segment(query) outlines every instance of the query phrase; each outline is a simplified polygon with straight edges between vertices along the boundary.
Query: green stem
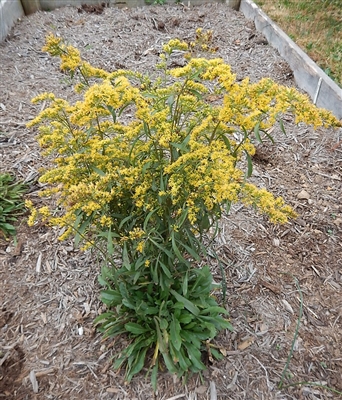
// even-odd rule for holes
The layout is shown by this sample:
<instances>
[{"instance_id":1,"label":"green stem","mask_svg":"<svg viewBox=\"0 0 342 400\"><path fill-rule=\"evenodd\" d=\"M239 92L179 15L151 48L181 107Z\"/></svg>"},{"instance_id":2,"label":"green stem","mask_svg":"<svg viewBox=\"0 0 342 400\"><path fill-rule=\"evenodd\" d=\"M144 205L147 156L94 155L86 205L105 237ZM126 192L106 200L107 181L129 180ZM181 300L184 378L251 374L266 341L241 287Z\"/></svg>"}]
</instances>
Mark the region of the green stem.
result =
<instances>
[{"instance_id":1,"label":"green stem","mask_svg":"<svg viewBox=\"0 0 342 400\"><path fill-rule=\"evenodd\" d=\"M213 131L209 140L209 143L210 145L213 140L215 136L217 130L220 124L220 120L216 125Z\"/></svg>"},{"instance_id":2,"label":"green stem","mask_svg":"<svg viewBox=\"0 0 342 400\"><path fill-rule=\"evenodd\" d=\"M341 396L342 396L342 392L332 388L325 385L320 384L313 382L309 382L303 381L301 382L295 383L287 385L282 387L282 389L286 389L290 387L302 385L308 386L319 387L328 390Z\"/></svg>"},{"instance_id":3,"label":"green stem","mask_svg":"<svg viewBox=\"0 0 342 400\"><path fill-rule=\"evenodd\" d=\"M114 267L115 265L108 257L107 255L96 243L92 242L76 228L70 224L67 224L67 227L68 226L74 230L86 243L90 243L92 247L93 247L99 251L102 255L106 261Z\"/></svg>"}]
</instances>

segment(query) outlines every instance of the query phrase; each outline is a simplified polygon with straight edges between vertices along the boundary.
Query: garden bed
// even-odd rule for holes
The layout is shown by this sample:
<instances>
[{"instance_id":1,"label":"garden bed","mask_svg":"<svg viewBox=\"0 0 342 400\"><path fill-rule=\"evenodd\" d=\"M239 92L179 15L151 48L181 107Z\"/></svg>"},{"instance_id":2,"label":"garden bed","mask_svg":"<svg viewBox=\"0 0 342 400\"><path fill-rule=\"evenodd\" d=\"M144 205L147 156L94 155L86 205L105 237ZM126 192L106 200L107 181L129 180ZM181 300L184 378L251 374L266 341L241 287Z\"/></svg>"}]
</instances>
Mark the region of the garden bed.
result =
<instances>
[{"instance_id":1,"label":"garden bed","mask_svg":"<svg viewBox=\"0 0 342 400\"><path fill-rule=\"evenodd\" d=\"M97 277L100 268L93 256L75 249L72 242L58 242L58 231L39 224L29 229L23 220L19 228L18 244L0 241L0 299L2 306L0 317L0 396L10 399L182 399L221 399L259 398L276 399L308 397L321 399L338 397L338 393L317 386L305 385L285 387L300 382L315 382L341 392L342 358L340 344L342 340L341 292L342 288L342 209L341 130L320 129L316 131L303 125L296 126L290 116L284 120L287 133L285 137L277 126L273 131L276 143L260 146L254 160L254 182L285 198L296 210L299 218L284 226L274 226L250 210L236 206L222 222L222 231L215 246L225 266L227 293L225 305L229 311L235 331L222 333L215 342L226 356L221 362L210 363L202 381L198 376L191 377L185 386L165 372L159 375L159 393L154 397L150 384L141 373L129 386L124 385L123 371L113 372L109 359L126 341L101 343L101 336L95 332L92 321L101 310ZM39 203L37 177L45 162L40 155L34 132L27 129L24 124L38 113L39 107L31 105L30 99L43 91L53 92L70 100L75 96L68 78L60 72L58 62L41 51L46 34L52 31L80 49L84 57L94 65L109 70L127 68L147 72L157 61L162 44L175 37L192 41L196 28L213 29L217 55L230 64L239 81L248 75L253 82L267 76L284 85L295 86L290 67L243 16L222 4L208 4L190 8L183 5L126 9L104 8L100 14L70 7L49 12L40 12L24 19L12 29L7 41L0 44L2 63L0 122L1 168L31 183L29 198ZM292 346L293 351L282 389L278 388ZM215 261L209 259L216 281L223 279ZM298 318L301 305L304 311L294 345Z\"/></svg>"}]
</instances>

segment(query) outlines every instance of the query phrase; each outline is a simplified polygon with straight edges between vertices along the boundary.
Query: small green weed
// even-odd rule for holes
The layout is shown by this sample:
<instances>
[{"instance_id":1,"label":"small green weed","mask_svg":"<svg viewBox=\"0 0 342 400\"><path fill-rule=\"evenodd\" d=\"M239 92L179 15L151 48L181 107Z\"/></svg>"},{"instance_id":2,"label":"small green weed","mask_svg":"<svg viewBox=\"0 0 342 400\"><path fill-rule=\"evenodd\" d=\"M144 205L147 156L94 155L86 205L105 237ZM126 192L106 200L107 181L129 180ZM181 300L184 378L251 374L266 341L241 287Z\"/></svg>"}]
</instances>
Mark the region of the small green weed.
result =
<instances>
[{"instance_id":1,"label":"small green weed","mask_svg":"<svg viewBox=\"0 0 342 400\"><path fill-rule=\"evenodd\" d=\"M5 237L14 236L16 235L16 230L13 224L13 222L17 221L17 216L23 213L24 209L24 203L22 197L26 190L26 186L21 183L16 181L14 177L7 173L3 174L0 174L0 230Z\"/></svg>"}]
</instances>

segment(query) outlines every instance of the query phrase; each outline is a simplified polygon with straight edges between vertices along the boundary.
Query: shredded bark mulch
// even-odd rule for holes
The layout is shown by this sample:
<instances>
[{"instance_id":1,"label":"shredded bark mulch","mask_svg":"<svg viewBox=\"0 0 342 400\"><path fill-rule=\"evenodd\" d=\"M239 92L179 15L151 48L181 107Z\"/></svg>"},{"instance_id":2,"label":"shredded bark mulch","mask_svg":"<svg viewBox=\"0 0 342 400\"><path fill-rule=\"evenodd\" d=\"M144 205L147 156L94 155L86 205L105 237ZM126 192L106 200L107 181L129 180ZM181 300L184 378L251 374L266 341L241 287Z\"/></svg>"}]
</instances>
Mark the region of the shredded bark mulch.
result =
<instances>
[{"instance_id":1,"label":"shredded bark mulch","mask_svg":"<svg viewBox=\"0 0 342 400\"><path fill-rule=\"evenodd\" d=\"M59 230L40 225L28 229L24 217L19 227L17 244L0 240L0 399L131 399L211 399L334 399L342 389L342 234L342 130L324 129L315 130L304 125L295 125L291 117L285 116L286 137L276 126L272 133L276 142L259 146L254 161L253 181L285 199L298 212L298 218L283 226L275 226L251 210L236 205L223 220L220 235L215 245L224 267L226 294L224 304L230 312L234 333L222 332L214 342L226 357L220 362L210 363L202 376L191 376L185 384L164 371L160 373L158 393L154 395L149 381L141 374L126 386L122 372L111 370L111 357L125 342L103 342L91 322L101 311L97 278L100 268L91 253L75 249L72 242L59 242ZM31 105L30 99L45 90L69 99L74 99L71 82L59 70L59 62L41 51L46 34L53 32L79 48L85 58L94 65L109 70L125 68L148 72L157 61L162 45L171 38L193 40L196 28L213 29L217 55L230 64L239 81L248 75L253 82L267 76L282 84L294 86L292 73L287 64L244 17L223 4L208 4L197 7L179 6L152 6L134 9L120 9L98 6L59 9L52 12L39 12L18 22L0 48L1 71L0 88L0 137L1 171L9 171L30 184L30 198L38 203L40 185L37 181L40 169L47 161L42 158L33 132L25 128L25 123L37 114L41 106ZM214 259L210 261L216 281L222 280L222 272Z\"/></svg>"}]
</instances>

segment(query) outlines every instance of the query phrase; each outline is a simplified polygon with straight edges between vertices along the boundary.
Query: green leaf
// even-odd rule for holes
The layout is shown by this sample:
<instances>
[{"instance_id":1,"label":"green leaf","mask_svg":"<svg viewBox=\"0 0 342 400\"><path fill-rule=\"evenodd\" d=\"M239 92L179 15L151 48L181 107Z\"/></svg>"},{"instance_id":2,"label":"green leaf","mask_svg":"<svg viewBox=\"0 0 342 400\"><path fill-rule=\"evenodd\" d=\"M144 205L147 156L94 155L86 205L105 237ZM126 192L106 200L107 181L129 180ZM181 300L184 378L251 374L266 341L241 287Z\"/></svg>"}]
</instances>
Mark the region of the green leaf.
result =
<instances>
[{"instance_id":1,"label":"green leaf","mask_svg":"<svg viewBox=\"0 0 342 400\"><path fill-rule=\"evenodd\" d=\"M113 255L114 253L113 238L111 230L111 228L109 228L109 230L107 234L107 250L109 255Z\"/></svg>"},{"instance_id":2,"label":"green leaf","mask_svg":"<svg viewBox=\"0 0 342 400\"><path fill-rule=\"evenodd\" d=\"M119 111L118 116L120 117L125 109L129 106L130 106L131 102L128 102L128 103L122 106Z\"/></svg>"},{"instance_id":3,"label":"green leaf","mask_svg":"<svg viewBox=\"0 0 342 400\"><path fill-rule=\"evenodd\" d=\"M156 362L152 369L151 377L151 381L152 387L155 393L157 390L157 380L159 364L158 362L158 358L157 357Z\"/></svg>"},{"instance_id":4,"label":"green leaf","mask_svg":"<svg viewBox=\"0 0 342 400\"><path fill-rule=\"evenodd\" d=\"M286 131L282 120L280 118L279 123L280 127L284 135L286 135Z\"/></svg>"},{"instance_id":5,"label":"green leaf","mask_svg":"<svg viewBox=\"0 0 342 400\"><path fill-rule=\"evenodd\" d=\"M249 153L245 150L244 151L246 155L247 163L247 176L248 178L251 177L253 170L253 165L251 157Z\"/></svg>"},{"instance_id":6,"label":"green leaf","mask_svg":"<svg viewBox=\"0 0 342 400\"><path fill-rule=\"evenodd\" d=\"M227 329L233 332L234 330L234 328L230 321L229 321L226 319L222 318L219 323L220 325L220 329Z\"/></svg>"},{"instance_id":7,"label":"green leaf","mask_svg":"<svg viewBox=\"0 0 342 400\"><path fill-rule=\"evenodd\" d=\"M171 272L165 264L159 259L158 259L157 263L159 264L162 269L165 275L170 279L172 278L172 276Z\"/></svg>"},{"instance_id":8,"label":"green leaf","mask_svg":"<svg viewBox=\"0 0 342 400\"><path fill-rule=\"evenodd\" d=\"M116 321L118 320L111 322L101 327L100 331L103 332L105 338L106 337L114 337L122 334L126 332L123 326L122 321Z\"/></svg>"},{"instance_id":9,"label":"green leaf","mask_svg":"<svg viewBox=\"0 0 342 400\"><path fill-rule=\"evenodd\" d=\"M127 360L126 356L123 356L115 360L115 362L113 364L113 368L116 370L120 368Z\"/></svg>"},{"instance_id":10,"label":"green leaf","mask_svg":"<svg viewBox=\"0 0 342 400\"><path fill-rule=\"evenodd\" d=\"M170 326L170 339L173 345L178 352L181 348L182 342L180 334L181 328L179 323L180 322L176 320L174 316L172 316L172 320Z\"/></svg>"},{"instance_id":11,"label":"green leaf","mask_svg":"<svg viewBox=\"0 0 342 400\"><path fill-rule=\"evenodd\" d=\"M93 165L91 165L91 169L99 175L103 177L106 176L106 173Z\"/></svg>"},{"instance_id":12,"label":"green leaf","mask_svg":"<svg viewBox=\"0 0 342 400\"><path fill-rule=\"evenodd\" d=\"M204 214L203 214L200 220L200 228L202 232L207 232L210 227L210 221L207 213L206 213Z\"/></svg>"},{"instance_id":13,"label":"green leaf","mask_svg":"<svg viewBox=\"0 0 342 400\"><path fill-rule=\"evenodd\" d=\"M125 241L124 243L122 255L122 264L129 272L131 269L131 264L128 255L127 247L127 243Z\"/></svg>"},{"instance_id":14,"label":"green leaf","mask_svg":"<svg viewBox=\"0 0 342 400\"><path fill-rule=\"evenodd\" d=\"M188 271L187 271L184 276L182 286L182 290L183 296L187 296L188 290Z\"/></svg>"},{"instance_id":15,"label":"green leaf","mask_svg":"<svg viewBox=\"0 0 342 400\"><path fill-rule=\"evenodd\" d=\"M270 135L267 131L263 130L262 131L272 143L273 145L275 142L273 138L272 135Z\"/></svg>"},{"instance_id":16,"label":"green leaf","mask_svg":"<svg viewBox=\"0 0 342 400\"><path fill-rule=\"evenodd\" d=\"M118 291L109 289L107 290L101 291L101 293L100 295L103 302L108 305L109 304L114 306L120 304L122 300L122 296Z\"/></svg>"},{"instance_id":17,"label":"green leaf","mask_svg":"<svg viewBox=\"0 0 342 400\"><path fill-rule=\"evenodd\" d=\"M92 216L91 215L82 222L80 226L80 223L84 217L85 216L83 212L80 209L79 213L80 213L76 219L74 226L73 226L76 232L74 242L76 247L78 246L87 228L90 224Z\"/></svg>"},{"instance_id":18,"label":"green leaf","mask_svg":"<svg viewBox=\"0 0 342 400\"><path fill-rule=\"evenodd\" d=\"M176 302L175 304L174 302L173 308L176 309L180 310L184 310L184 308L185 308L183 303L181 302Z\"/></svg>"},{"instance_id":19,"label":"green leaf","mask_svg":"<svg viewBox=\"0 0 342 400\"><path fill-rule=\"evenodd\" d=\"M203 286L207 290L208 294L209 294L212 284L212 276L209 268L206 264L204 267L199 270L196 271L197 277L197 278L192 288L192 293L197 293L197 291L198 287Z\"/></svg>"},{"instance_id":20,"label":"green leaf","mask_svg":"<svg viewBox=\"0 0 342 400\"><path fill-rule=\"evenodd\" d=\"M148 347L145 347L138 352L138 355L134 355L134 361L131 369L127 375L127 381L130 382L133 376L141 371L145 363L146 353L148 349Z\"/></svg>"},{"instance_id":21,"label":"green leaf","mask_svg":"<svg viewBox=\"0 0 342 400\"><path fill-rule=\"evenodd\" d=\"M187 88L187 90L195 96L198 100L202 100L203 99L202 95L199 91L195 91L197 90L191 88Z\"/></svg>"},{"instance_id":22,"label":"green leaf","mask_svg":"<svg viewBox=\"0 0 342 400\"><path fill-rule=\"evenodd\" d=\"M200 312L200 310L190 301L183 296L176 292L175 290L171 289L170 291L176 299L178 301L183 303L185 307L186 308L193 314L196 316L198 316Z\"/></svg>"},{"instance_id":23,"label":"green leaf","mask_svg":"<svg viewBox=\"0 0 342 400\"><path fill-rule=\"evenodd\" d=\"M148 161L146 162L145 162L142 168L142 174L143 176L147 173L145 172L150 169L151 165L153 165L152 161Z\"/></svg>"},{"instance_id":24,"label":"green leaf","mask_svg":"<svg viewBox=\"0 0 342 400\"><path fill-rule=\"evenodd\" d=\"M157 209L153 209L155 210L151 210L147 215L144 221L143 228L144 231L148 231L147 230L148 223L153 214L159 210Z\"/></svg>"},{"instance_id":25,"label":"green leaf","mask_svg":"<svg viewBox=\"0 0 342 400\"><path fill-rule=\"evenodd\" d=\"M173 257L172 253L162 245L150 237L147 239L152 242L155 246L164 252L168 257L172 259Z\"/></svg>"},{"instance_id":26,"label":"green leaf","mask_svg":"<svg viewBox=\"0 0 342 400\"><path fill-rule=\"evenodd\" d=\"M162 352L162 356L166 366L169 372L176 374L178 372L176 367L171 358L169 354L165 352Z\"/></svg>"},{"instance_id":27,"label":"green leaf","mask_svg":"<svg viewBox=\"0 0 342 400\"><path fill-rule=\"evenodd\" d=\"M94 319L93 324L96 325L100 323L100 322L104 323L106 321L110 318L115 318L113 312L108 312L101 314Z\"/></svg>"},{"instance_id":28,"label":"green leaf","mask_svg":"<svg viewBox=\"0 0 342 400\"><path fill-rule=\"evenodd\" d=\"M157 307L147 307L144 311L146 315L157 315L159 312L159 308Z\"/></svg>"},{"instance_id":29,"label":"green leaf","mask_svg":"<svg viewBox=\"0 0 342 400\"><path fill-rule=\"evenodd\" d=\"M222 136L221 136L223 140L225 145L230 152L231 152L231 146L230 141L226 136L224 133Z\"/></svg>"},{"instance_id":30,"label":"green leaf","mask_svg":"<svg viewBox=\"0 0 342 400\"><path fill-rule=\"evenodd\" d=\"M199 316L199 326L200 324L202 330L203 336L202 335L203 340L206 340L208 338L213 338L216 336L217 332L217 330L213 320L215 318L211 317L204 317L200 318ZM206 319L211 322L206 322L205 319Z\"/></svg>"},{"instance_id":31,"label":"green leaf","mask_svg":"<svg viewBox=\"0 0 342 400\"><path fill-rule=\"evenodd\" d=\"M183 312L180 316L179 319L178 319L181 324L188 324L193 320L194 316L191 314L187 312Z\"/></svg>"},{"instance_id":32,"label":"green leaf","mask_svg":"<svg viewBox=\"0 0 342 400\"><path fill-rule=\"evenodd\" d=\"M175 96L176 95L172 94L167 98L166 103L169 107L169 111L172 116L172 110L175 98Z\"/></svg>"},{"instance_id":33,"label":"green leaf","mask_svg":"<svg viewBox=\"0 0 342 400\"><path fill-rule=\"evenodd\" d=\"M16 230L15 229L13 225L8 223L1 223L0 225L0 229L6 232L7 231L10 235L14 234Z\"/></svg>"},{"instance_id":34,"label":"green leaf","mask_svg":"<svg viewBox=\"0 0 342 400\"><path fill-rule=\"evenodd\" d=\"M228 311L222 307L218 306L210 306L212 307L208 307L201 311L201 315L206 314L223 314L228 315Z\"/></svg>"},{"instance_id":35,"label":"green leaf","mask_svg":"<svg viewBox=\"0 0 342 400\"><path fill-rule=\"evenodd\" d=\"M186 153L188 148L187 148L190 138L190 134L188 134L182 142L183 143L180 143L170 142L171 146L176 149L180 150L182 153Z\"/></svg>"},{"instance_id":36,"label":"green leaf","mask_svg":"<svg viewBox=\"0 0 342 400\"><path fill-rule=\"evenodd\" d=\"M188 215L188 208L184 209L186 210L182 210L182 212L180 216L177 220L177 223L176 223L179 228L182 226L186 219Z\"/></svg>"},{"instance_id":37,"label":"green leaf","mask_svg":"<svg viewBox=\"0 0 342 400\"><path fill-rule=\"evenodd\" d=\"M105 280L103 278L100 274L98 277L98 281L101 286L108 286L108 282Z\"/></svg>"},{"instance_id":38,"label":"green leaf","mask_svg":"<svg viewBox=\"0 0 342 400\"><path fill-rule=\"evenodd\" d=\"M134 333L132 334L137 335L145 333L151 330L149 328L145 328L139 324L137 323L131 322L129 322L125 324L125 329L129 332Z\"/></svg>"},{"instance_id":39,"label":"green leaf","mask_svg":"<svg viewBox=\"0 0 342 400\"><path fill-rule=\"evenodd\" d=\"M187 352L190 360L194 368L192 369L195 373L196 372L206 369L205 365L202 363L201 358L201 351L192 344L188 344L186 347Z\"/></svg>"},{"instance_id":40,"label":"green leaf","mask_svg":"<svg viewBox=\"0 0 342 400\"><path fill-rule=\"evenodd\" d=\"M122 219L119 225L119 230L121 230L126 223L130 220L134 218L132 217L134 216L130 215Z\"/></svg>"},{"instance_id":41,"label":"green leaf","mask_svg":"<svg viewBox=\"0 0 342 400\"><path fill-rule=\"evenodd\" d=\"M160 318L159 322L160 328L161 330L166 331L168 327L168 321L164 318ZM162 306L161 309L160 311L162 311ZM164 301L163 303L165 303Z\"/></svg>"},{"instance_id":42,"label":"green leaf","mask_svg":"<svg viewBox=\"0 0 342 400\"><path fill-rule=\"evenodd\" d=\"M156 317L154 317L155 327L156 325L157 336L157 340L159 345L159 349L162 354L165 354L167 351L167 345L164 340L159 324L158 318Z\"/></svg>"},{"instance_id":43,"label":"green leaf","mask_svg":"<svg viewBox=\"0 0 342 400\"><path fill-rule=\"evenodd\" d=\"M122 300L122 304L128 308L134 310L136 310L136 308L135 304L128 300L128 298L123 298Z\"/></svg>"},{"instance_id":44,"label":"green leaf","mask_svg":"<svg viewBox=\"0 0 342 400\"><path fill-rule=\"evenodd\" d=\"M187 265L190 265L189 261L186 260L181 253L178 247L177 246L174 231L172 231L171 234L171 238L172 248L175 254L179 261Z\"/></svg>"},{"instance_id":45,"label":"green leaf","mask_svg":"<svg viewBox=\"0 0 342 400\"><path fill-rule=\"evenodd\" d=\"M259 122L255 125L254 129L254 133L256 138L259 142L260 143L262 143L263 142L260 136L259 130L260 128L260 122Z\"/></svg>"},{"instance_id":46,"label":"green leaf","mask_svg":"<svg viewBox=\"0 0 342 400\"><path fill-rule=\"evenodd\" d=\"M112 106L108 105L107 104L107 108L111 114L113 119L113 122L116 123L116 112L114 108Z\"/></svg>"},{"instance_id":47,"label":"green leaf","mask_svg":"<svg viewBox=\"0 0 342 400\"><path fill-rule=\"evenodd\" d=\"M184 352L184 348L181 348L179 352L177 353L178 357L178 362L180 367L184 372L188 371L189 367L191 366L191 362L187 356L185 356Z\"/></svg>"},{"instance_id":48,"label":"green leaf","mask_svg":"<svg viewBox=\"0 0 342 400\"><path fill-rule=\"evenodd\" d=\"M187 347L189 343L193 343L197 348L200 348L201 344L201 339L199 339L197 333L192 330L182 329L180 333L180 334L183 339L185 348L187 348ZM195 322L194 325L197 326L199 322Z\"/></svg>"},{"instance_id":49,"label":"green leaf","mask_svg":"<svg viewBox=\"0 0 342 400\"><path fill-rule=\"evenodd\" d=\"M192 256L195 261L199 261L200 260L200 256L199 255L195 250L184 243L182 242L180 242L176 241L183 247L184 247L187 252Z\"/></svg>"},{"instance_id":50,"label":"green leaf","mask_svg":"<svg viewBox=\"0 0 342 400\"><path fill-rule=\"evenodd\" d=\"M217 360L222 360L224 356L223 355L223 354L216 349L211 347L210 350L210 352L213 358L215 358Z\"/></svg>"}]
</instances>

